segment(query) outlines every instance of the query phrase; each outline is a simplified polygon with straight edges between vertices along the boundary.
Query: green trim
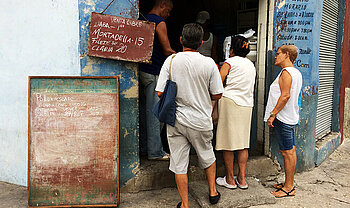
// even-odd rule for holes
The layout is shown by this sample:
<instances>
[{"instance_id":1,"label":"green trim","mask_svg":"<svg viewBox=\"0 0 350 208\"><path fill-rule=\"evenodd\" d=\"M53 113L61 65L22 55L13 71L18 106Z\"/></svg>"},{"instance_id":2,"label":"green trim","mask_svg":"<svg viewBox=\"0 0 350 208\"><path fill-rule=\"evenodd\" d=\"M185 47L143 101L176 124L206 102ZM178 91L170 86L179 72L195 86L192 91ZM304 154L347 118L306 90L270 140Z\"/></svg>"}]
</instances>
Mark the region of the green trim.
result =
<instances>
[{"instance_id":1,"label":"green trim","mask_svg":"<svg viewBox=\"0 0 350 208\"><path fill-rule=\"evenodd\" d=\"M337 47L336 67L335 68L334 86L333 103L332 124L331 130L332 128L332 132L339 132L339 109L340 87L341 83L342 61L342 50L343 42L344 22L345 14L346 0L340 0L339 3L339 15L338 22Z\"/></svg>"}]
</instances>

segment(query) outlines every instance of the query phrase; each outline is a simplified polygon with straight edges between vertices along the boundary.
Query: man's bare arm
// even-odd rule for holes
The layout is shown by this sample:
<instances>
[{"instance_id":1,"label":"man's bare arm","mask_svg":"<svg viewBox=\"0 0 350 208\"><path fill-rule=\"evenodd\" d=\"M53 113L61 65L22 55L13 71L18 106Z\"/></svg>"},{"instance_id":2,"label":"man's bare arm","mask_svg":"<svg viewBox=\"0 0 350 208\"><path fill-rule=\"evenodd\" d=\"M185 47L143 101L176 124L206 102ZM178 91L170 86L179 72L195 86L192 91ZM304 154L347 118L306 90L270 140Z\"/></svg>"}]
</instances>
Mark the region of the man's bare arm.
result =
<instances>
[{"instance_id":1,"label":"man's bare arm","mask_svg":"<svg viewBox=\"0 0 350 208\"><path fill-rule=\"evenodd\" d=\"M167 33L167 29L166 24L164 21L158 24L156 28L156 32L158 36L158 38L162 47L164 55L168 56L174 53L177 53L171 48Z\"/></svg>"}]
</instances>

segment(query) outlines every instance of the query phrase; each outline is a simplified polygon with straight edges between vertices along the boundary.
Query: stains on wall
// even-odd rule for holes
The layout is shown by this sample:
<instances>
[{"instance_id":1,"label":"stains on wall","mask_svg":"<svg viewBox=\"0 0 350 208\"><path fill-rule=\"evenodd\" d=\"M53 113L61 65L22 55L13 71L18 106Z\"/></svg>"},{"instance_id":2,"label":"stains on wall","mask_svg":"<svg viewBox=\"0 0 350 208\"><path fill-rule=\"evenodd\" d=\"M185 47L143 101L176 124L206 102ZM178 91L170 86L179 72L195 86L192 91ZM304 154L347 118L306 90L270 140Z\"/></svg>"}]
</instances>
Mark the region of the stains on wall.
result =
<instances>
[{"instance_id":1,"label":"stains on wall","mask_svg":"<svg viewBox=\"0 0 350 208\"><path fill-rule=\"evenodd\" d=\"M90 26L91 12L102 12L111 1L103 0L85 0L79 2L80 43L79 48L81 60L81 74L87 76L120 76L120 150L119 154L120 158L120 185L122 186L129 180L135 176L134 169L138 167L139 163L138 146L138 73L138 65L135 63L99 58L89 57L86 54L88 47L88 37ZM138 0L120 0L112 3L104 13L105 14L113 15L136 19L138 16Z\"/></svg>"},{"instance_id":2,"label":"stains on wall","mask_svg":"<svg viewBox=\"0 0 350 208\"><path fill-rule=\"evenodd\" d=\"M342 57L342 61L341 84L340 90L339 107L339 115L340 131L342 134L342 142L344 138L350 138L350 119L349 115L350 105L349 95L350 83L350 1L347 0L344 6L345 11L344 18L343 42Z\"/></svg>"},{"instance_id":3,"label":"stains on wall","mask_svg":"<svg viewBox=\"0 0 350 208\"><path fill-rule=\"evenodd\" d=\"M302 89L302 95L303 97L307 96L316 95L318 94L318 86L317 84L313 84L313 85L304 86Z\"/></svg>"},{"instance_id":4,"label":"stains on wall","mask_svg":"<svg viewBox=\"0 0 350 208\"><path fill-rule=\"evenodd\" d=\"M303 78L302 95L300 117L300 124L296 128L296 140L297 164L296 171L300 172L314 167L315 136L316 116L318 92L319 81L318 78L318 67L319 45L322 5L319 1L313 0L304 1L284 0L275 0L274 23L274 28L273 56L280 45L296 45L299 49L299 54L294 65L302 74ZM283 158L279 151L278 142L272 130L270 137L270 150L273 158L278 160L283 165ZM276 77L281 69L274 67L270 67L272 77ZM272 79L268 85L274 80Z\"/></svg>"}]
</instances>

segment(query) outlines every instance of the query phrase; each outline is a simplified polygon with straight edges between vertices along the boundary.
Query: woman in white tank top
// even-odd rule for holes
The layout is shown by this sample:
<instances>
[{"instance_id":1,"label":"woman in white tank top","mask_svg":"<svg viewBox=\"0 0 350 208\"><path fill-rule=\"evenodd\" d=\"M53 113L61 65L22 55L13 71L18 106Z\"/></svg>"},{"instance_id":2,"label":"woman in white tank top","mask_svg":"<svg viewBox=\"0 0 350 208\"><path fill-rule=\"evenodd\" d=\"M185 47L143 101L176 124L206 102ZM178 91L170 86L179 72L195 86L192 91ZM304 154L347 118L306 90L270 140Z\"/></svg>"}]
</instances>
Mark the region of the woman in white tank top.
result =
<instances>
[{"instance_id":1,"label":"woman in white tank top","mask_svg":"<svg viewBox=\"0 0 350 208\"><path fill-rule=\"evenodd\" d=\"M286 197L295 195L294 176L297 159L296 157L294 129L299 120L299 105L300 93L302 86L302 76L298 69L294 68L293 64L298 56L298 48L293 45L284 45L278 48L275 58L275 65L280 67L283 69L270 87L264 119L268 126L273 128L276 137L279 143L280 151L284 159L285 175L285 183L275 184L273 187L277 189L271 193L276 197Z\"/></svg>"}]
</instances>

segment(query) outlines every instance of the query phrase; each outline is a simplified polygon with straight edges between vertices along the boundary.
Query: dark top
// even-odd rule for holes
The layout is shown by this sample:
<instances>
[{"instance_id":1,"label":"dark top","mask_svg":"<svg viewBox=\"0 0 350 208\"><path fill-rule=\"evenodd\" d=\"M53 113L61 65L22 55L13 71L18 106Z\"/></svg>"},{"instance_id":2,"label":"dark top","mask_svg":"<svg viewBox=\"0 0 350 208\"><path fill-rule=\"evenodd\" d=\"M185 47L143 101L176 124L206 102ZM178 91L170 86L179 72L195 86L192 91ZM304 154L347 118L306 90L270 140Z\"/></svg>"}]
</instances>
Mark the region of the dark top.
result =
<instances>
[{"instance_id":1,"label":"dark top","mask_svg":"<svg viewBox=\"0 0 350 208\"><path fill-rule=\"evenodd\" d=\"M161 68L166 58L166 57L163 53L163 51L159 40L156 32L155 30L154 37L153 51L151 59L152 60L152 64L139 64L139 69L144 72L156 75L159 75L160 71ZM148 19L146 20L142 17L140 17L140 20L148 21L150 22L154 22L157 28L157 26L160 22L165 21L163 18L157 15L153 14L148 14L144 16Z\"/></svg>"}]
</instances>

